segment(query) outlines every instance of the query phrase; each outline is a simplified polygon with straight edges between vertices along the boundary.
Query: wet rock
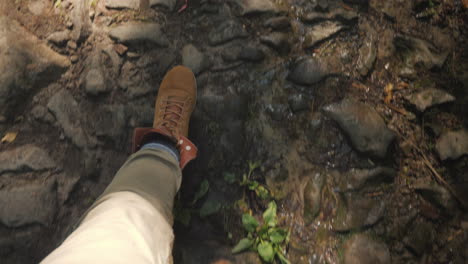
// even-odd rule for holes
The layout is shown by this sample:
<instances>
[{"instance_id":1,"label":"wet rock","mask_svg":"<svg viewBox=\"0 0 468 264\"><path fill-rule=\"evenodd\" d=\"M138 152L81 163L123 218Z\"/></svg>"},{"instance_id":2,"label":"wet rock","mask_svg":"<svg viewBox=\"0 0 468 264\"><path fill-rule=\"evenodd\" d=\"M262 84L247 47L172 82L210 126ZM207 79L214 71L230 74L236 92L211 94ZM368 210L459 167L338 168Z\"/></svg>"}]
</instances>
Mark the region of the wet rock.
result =
<instances>
[{"instance_id":1,"label":"wet rock","mask_svg":"<svg viewBox=\"0 0 468 264\"><path fill-rule=\"evenodd\" d=\"M339 206L337 210L337 215L333 221L332 226L335 231L342 232L348 231L359 228L371 226L378 222L383 217L386 206L386 200L381 197L377 199L373 199L369 197L363 197L358 194L346 194L344 199Z\"/></svg>"},{"instance_id":2,"label":"wet rock","mask_svg":"<svg viewBox=\"0 0 468 264\"><path fill-rule=\"evenodd\" d=\"M437 184L425 181L419 181L412 185L413 189L414 189L419 193L428 201L436 205L444 210L448 213L452 213L452 212L456 207L456 203L449 191L443 187Z\"/></svg>"},{"instance_id":3,"label":"wet rock","mask_svg":"<svg viewBox=\"0 0 468 264\"><path fill-rule=\"evenodd\" d=\"M329 74L323 65L319 61L314 58L304 58L306 59L301 59L294 63L293 67L288 76L289 80L298 84L307 85L311 85L316 83L324 79Z\"/></svg>"},{"instance_id":4,"label":"wet rock","mask_svg":"<svg viewBox=\"0 0 468 264\"><path fill-rule=\"evenodd\" d=\"M336 9L329 12L323 13L325 12L309 12L301 16L301 20L308 23L314 23L321 22L327 20L337 20L342 22L345 23L355 22L357 20L358 16L357 12L349 10L341 9Z\"/></svg>"},{"instance_id":5,"label":"wet rock","mask_svg":"<svg viewBox=\"0 0 468 264\"><path fill-rule=\"evenodd\" d=\"M85 90L88 94L93 95L97 95L99 94L108 92L109 90L106 84L106 82L102 72L98 69L92 69L86 74L85 81Z\"/></svg>"},{"instance_id":6,"label":"wet rock","mask_svg":"<svg viewBox=\"0 0 468 264\"><path fill-rule=\"evenodd\" d=\"M120 141L126 133L125 129L126 125L126 115L124 107L120 105L107 105L98 111L97 118L95 122L95 132L98 137L109 138L115 142L115 143L119 143Z\"/></svg>"},{"instance_id":7,"label":"wet rock","mask_svg":"<svg viewBox=\"0 0 468 264\"><path fill-rule=\"evenodd\" d=\"M125 108L126 115L129 120L129 125L132 127L147 127L152 125L154 116L154 109L151 105L143 104L130 104Z\"/></svg>"},{"instance_id":8,"label":"wet rock","mask_svg":"<svg viewBox=\"0 0 468 264\"><path fill-rule=\"evenodd\" d=\"M54 217L57 208L56 193L54 190L55 186L55 179L51 177L50 178L42 181L33 182L26 185L9 188L4 188L0 190L0 200L2 201L0 204L0 222L1 222L8 227L19 227L24 225L38 223L44 225L48 225Z\"/></svg>"},{"instance_id":9,"label":"wet rock","mask_svg":"<svg viewBox=\"0 0 468 264\"><path fill-rule=\"evenodd\" d=\"M65 31L61 31L55 32L49 35L47 38L48 41L58 46L62 46L67 43L67 42L70 38L70 31L68 30L63 30Z\"/></svg>"},{"instance_id":10,"label":"wet rock","mask_svg":"<svg viewBox=\"0 0 468 264\"><path fill-rule=\"evenodd\" d=\"M8 172L16 172L37 171L41 171L49 169L55 168L56 164L50 157L45 150L33 145L25 145L11 150L0 152L0 174Z\"/></svg>"},{"instance_id":11,"label":"wet rock","mask_svg":"<svg viewBox=\"0 0 468 264\"><path fill-rule=\"evenodd\" d=\"M361 76L367 76L372 69L377 57L377 49L376 44L372 38L368 38L363 44L359 51L359 58L357 66L357 69Z\"/></svg>"},{"instance_id":12,"label":"wet rock","mask_svg":"<svg viewBox=\"0 0 468 264\"><path fill-rule=\"evenodd\" d=\"M448 51L440 52L440 53L434 51L438 50L431 44L424 40L411 37L407 36L403 36L399 35L394 40L394 44L398 52L400 53L403 60L403 65L401 66L400 75L404 77L415 77L415 71L419 69L424 70L428 70L440 68L443 66L448 55Z\"/></svg>"},{"instance_id":13,"label":"wet rock","mask_svg":"<svg viewBox=\"0 0 468 264\"><path fill-rule=\"evenodd\" d=\"M140 5L140 0L105 0L105 4L106 8L115 9L122 9L126 8L131 9L138 9Z\"/></svg>"},{"instance_id":14,"label":"wet rock","mask_svg":"<svg viewBox=\"0 0 468 264\"><path fill-rule=\"evenodd\" d=\"M309 102L311 101L302 94L293 94L295 95L290 95L288 98L288 102L291 109L293 113L295 113L309 109Z\"/></svg>"},{"instance_id":15,"label":"wet rock","mask_svg":"<svg viewBox=\"0 0 468 264\"><path fill-rule=\"evenodd\" d=\"M210 65L207 57L194 46L190 44L183 46L182 53L182 64L187 67L191 69L196 75L202 72L207 69Z\"/></svg>"},{"instance_id":16,"label":"wet rock","mask_svg":"<svg viewBox=\"0 0 468 264\"><path fill-rule=\"evenodd\" d=\"M338 22L332 22L328 21L317 25L307 30L307 32L305 36L304 45L303 43L304 48L311 48L333 36L344 28L342 24Z\"/></svg>"},{"instance_id":17,"label":"wet rock","mask_svg":"<svg viewBox=\"0 0 468 264\"><path fill-rule=\"evenodd\" d=\"M244 61L255 62L259 62L263 60L265 56L262 50L254 47L250 47L249 46L242 48L237 57L239 59Z\"/></svg>"},{"instance_id":18,"label":"wet rock","mask_svg":"<svg viewBox=\"0 0 468 264\"><path fill-rule=\"evenodd\" d=\"M33 14L37 16L42 14L46 6L46 2L43 0L33 0L35 1L30 1L28 4L28 10Z\"/></svg>"},{"instance_id":19,"label":"wet rock","mask_svg":"<svg viewBox=\"0 0 468 264\"><path fill-rule=\"evenodd\" d=\"M397 173L394 169L385 167L379 167L371 169L352 169L343 175L340 176L341 179L336 179L341 183L340 186L341 191L354 191L359 190L366 186L379 184L392 182L395 177Z\"/></svg>"},{"instance_id":20,"label":"wet rock","mask_svg":"<svg viewBox=\"0 0 468 264\"><path fill-rule=\"evenodd\" d=\"M431 107L437 105L454 101L455 97L448 93L442 90L434 88L430 88L424 90L405 97L411 104L415 105L418 110L422 112Z\"/></svg>"},{"instance_id":21,"label":"wet rock","mask_svg":"<svg viewBox=\"0 0 468 264\"><path fill-rule=\"evenodd\" d=\"M241 15L245 15L257 13L279 13L280 11L279 7L271 0L234 0L234 2L238 4L241 8Z\"/></svg>"},{"instance_id":22,"label":"wet rock","mask_svg":"<svg viewBox=\"0 0 468 264\"><path fill-rule=\"evenodd\" d=\"M177 1L175 0L149 0L149 3L151 7L158 6L162 6L167 8L172 11L174 8Z\"/></svg>"},{"instance_id":23,"label":"wet rock","mask_svg":"<svg viewBox=\"0 0 468 264\"><path fill-rule=\"evenodd\" d=\"M266 108L266 112L270 115L272 119L276 121L280 121L284 119L287 115L289 113L288 108L288 106L283 104L268 104Z\"/></svg>"},{"instance_id":24,"label":"wet rock","mask_svg":"<svg viewBox=\"0 0 468 264\"><path fill-rule=\"evenodd\" d=\"M350 239L345 242L344 247L344 264L391 264L391 259L389 250L386 244L375 240L368 236L363 234L354 234Z\"/></svg>"},{"instance_id":25,"label":"wet rock","mask_svg":"<svg viewBox=\"0 0 468 264\"><path fill-rule=\"evenodd\" d=\"M321 173L312 173L310 176L304 191L304 219L306 224L310 224L315 218L319 212L321 205L322 190L325 180L325 176Z\"/></svg>"},{"instance_id":26,"label":"wet rock","mask_svg":"<svg viewBox=\"0 0 468 264\"><path fill-rule=\"evenodd\" d=\"M437 141L436 146L436 150L441 160L445 160L450 159L452 160L457 159L465 155L468 155L468 132L466 129L462 129L462 130L446 132L441 135Z\"/></svg>"},{"instance_id":27,"label":"wet rock","mask_svg":"<svg viewBox=\"0 0 468 264\"><path fill-rule=\"evenodd\" d=\"M434 238L433 227L428 223L420 221L415 221L408 230L407 236L403 239L403 243L415 253L420 257L425 251L429 249L432 242Z\"/></svg>"},{"instance_id":28,"label":"wet rock","mask_svg":"<svg viewBox=\"0 0 468 264\"><path fill-rule=\"evenodd\" d=\"M80 119L83 113L80 112L78 104L73 97L67 90L61 90L53 96L49 101L47 106L49 110L53 113L56 118L58 123L62 128L65 134L77 147L82 148L86 148L88 145L92 145L84 131L81 124Z\"/></svg>"},{"instance_id":29,"label":"wet rock","mask_svg":"<svg viewBox=\"0 0 468 264\"><path fill-rule=\"evenodd\" d=\"M280 16L282 17L274 17L269 19L264 22L264 26L270 28L274 30L285 30L291 27L291 24L289 18L284 16Z\"/></svg>"},{"instance_id":30,"label":"wet rock","mask_svg":"<svg viewBox=\"0 0 468 264\"><path fill-rule=\"evenodd\" d=\"M80 43L84 41L90 35L92 31L92 27L90 18L89 13L89 5L87 1L74 1L73 4L74 6L71 12L71 20L73 24L73 28L71 33L71 37L75 42Z\"/></svg>"},{"instance_id":31,"label":"wet rock","mask_svg":"<svg viewBox=\"0 0 468 264\"><path fill-rule=\"evenodd\" d=\"M21 27L15 20L0 16L0 116L4 116L7 119L11 117L13 109L19 104L24 102L24 96L31 93L35 88L42 87L55 80L71 65L68 58L57 54L41 41Z\"/></svg>"},{"instance_id":32,"label":"wet rock","mask_svg":"<svg viewBox=\"0 0 468 264\"><path fill-rule=\"evenodd\" d=\"M353 99L344 99L341 102L329 105L323 108L324 113L329 117L336 121L339 125L349 137L353 145L358 151L380 158L385 157L388 147L395 137L394 133L388 129L382 117L372 108L365 104Z\"/></svg>"},{"instance_id":33,"label":"wet rock","mask_svg":"<svg viewBox=\"0 0 468 264\"><path fill-rule=\"evenodd\" d=\"M285 54L289 52L291 48L290 45L289 38L288 34L280 32L274 32L260 38L260 41L265 44L279 52Z\"/></svg>"},{"instance_id":34,"label":"wet rock","mask_svg":"<svg viewBox=\"0 0 468 264\"><path fill-rule=\"evenodd\" d=\"M234 39L240 38L244 38L248 37L248 34L242 25L232 20L229 20L224 22L214 29L209 33L209 41L212 46L223 44Z\"/></svg>"},{"instance_id":35,"label":"wet rock","mask_svg":"<svg viewBox=\"0 0 468 264\"><path fill-rule=\"evenodd\" d=\"M162 31L160 25L155 23L149 23L131 22L126 24L120 25L109 30L109 36L115 40L124 43L129 43L142 42L146 41L154 43L162 47L166 47L169 45L169 41L165 35Z\"/></svg>"}]
</instances>

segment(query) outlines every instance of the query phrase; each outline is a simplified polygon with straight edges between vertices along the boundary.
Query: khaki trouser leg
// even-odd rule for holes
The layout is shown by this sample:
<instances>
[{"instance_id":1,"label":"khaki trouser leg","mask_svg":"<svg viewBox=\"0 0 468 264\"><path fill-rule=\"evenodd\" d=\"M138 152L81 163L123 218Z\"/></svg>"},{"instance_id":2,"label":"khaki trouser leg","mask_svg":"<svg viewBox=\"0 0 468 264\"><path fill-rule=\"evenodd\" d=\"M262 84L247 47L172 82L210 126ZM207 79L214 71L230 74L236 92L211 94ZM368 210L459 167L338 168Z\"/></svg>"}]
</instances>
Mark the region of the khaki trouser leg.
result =
<instances>
[{"instance_id":1,"label":"khaki trouser leg","mask_svg":"<svg viewBox=\"0 0 468 264\"><path fill-rule=\"evenodd\" d=\"M65 241L42 262L47 264L66 263L146 263L163 264L172 262L171 254L173 239L172 225L173 221L172 210L175 195L181 185L182 175L177 162L170 154L162 150L146 149L133 154L120 169L109 186L88 211L78 227Z\"/></svg>"}]
</instances>

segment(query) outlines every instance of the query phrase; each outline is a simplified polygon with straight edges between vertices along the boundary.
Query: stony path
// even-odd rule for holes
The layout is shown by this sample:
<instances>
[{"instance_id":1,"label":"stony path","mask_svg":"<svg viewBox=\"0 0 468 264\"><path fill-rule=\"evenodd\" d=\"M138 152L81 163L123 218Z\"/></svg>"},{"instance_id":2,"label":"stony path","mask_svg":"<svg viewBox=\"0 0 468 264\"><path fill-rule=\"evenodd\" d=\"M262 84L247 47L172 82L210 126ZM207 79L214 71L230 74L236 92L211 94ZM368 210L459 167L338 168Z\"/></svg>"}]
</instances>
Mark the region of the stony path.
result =
<instances>
[{"instance_id":1,"label":"stony path","mask_svg":"<svg viewBox=\"0 0 468 264\"><path fill-rule=\"evenodd\" d=\"M182 3L174 0L61 0L58 5L46 0L24 0L0 4L0 136L4 138L0 147L0 255L3 263L36 263L64 239L84 211L104 189L129 153L132 128L152 125L154 95L163 75L173 65L184 64L196 72L199 94L190 133L200 150L200 156L186 171L176 210L188 209L192 216L188 225L177 215L175 257L176 263L216 263L220 258L235 263L260 263L253 252L231 256L230 249L243 234L239 217L245 209L235 205L244 191L242 186L224 181L225 175L234 175L239 182L248 167L248 162L259 162L262 166L251 177L267 187L278 203L280 223L291 231L291 239L286 254L292 263L466 263L468 259L468 169L468 65L466 1L288 0L190 0L188 10L176 13ZM255 214L260 214L266 204L250 195L246 202ZM205 197L193 203L194 194L205 179L209 182L209 190Z\"/></svg>"}]
</instances>

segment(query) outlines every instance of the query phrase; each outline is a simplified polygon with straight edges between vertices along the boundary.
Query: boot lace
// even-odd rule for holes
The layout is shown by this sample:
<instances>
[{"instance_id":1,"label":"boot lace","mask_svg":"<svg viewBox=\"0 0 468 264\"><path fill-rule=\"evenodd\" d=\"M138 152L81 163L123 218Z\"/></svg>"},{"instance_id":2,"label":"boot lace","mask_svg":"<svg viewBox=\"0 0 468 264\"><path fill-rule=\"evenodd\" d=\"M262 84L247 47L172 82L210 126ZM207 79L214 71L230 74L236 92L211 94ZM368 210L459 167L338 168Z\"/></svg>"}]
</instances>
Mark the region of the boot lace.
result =
<instances>
[{"instance_id":1,"label":"boot lace","mask_svg":"<svg viewBox=\"0 0 468 264\"><path fill-rule=\"evenodd\" d=\"M163 102L165 106L164 111L163 122L160 124L163 126L173 133L176 132L177 128L182 120L182 115L183 109L185 102L185 98L178 97L172 96L173 97L168 97L166 101L165 99Z\"/></svg>"}]
</instances>

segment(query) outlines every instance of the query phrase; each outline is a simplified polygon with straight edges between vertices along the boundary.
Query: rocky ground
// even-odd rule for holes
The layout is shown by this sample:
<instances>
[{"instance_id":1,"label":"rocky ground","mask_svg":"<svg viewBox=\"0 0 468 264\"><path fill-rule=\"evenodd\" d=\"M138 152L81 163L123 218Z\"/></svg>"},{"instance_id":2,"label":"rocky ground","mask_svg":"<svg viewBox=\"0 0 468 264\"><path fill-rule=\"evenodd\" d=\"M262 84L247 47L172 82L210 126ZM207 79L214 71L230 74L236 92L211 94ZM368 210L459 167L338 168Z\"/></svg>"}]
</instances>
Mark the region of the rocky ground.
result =
<instances>
[{"instance_id":1,"label":"rocky ground","mask_svg":"<svg viewBox=\"0 0 468 264\"><path fill-rule=\"evenodd\" d=\"M292 263L468 263L468 94L467 1L463 0L342 0L190 0L187 10L177 12L184 1L168 0L18 0L0 2L0 185L0 255L3 263L36 263L61 242L70 232L83 212L103 190L128 155L132 128L152 125L154 99L162 76L174 65L185 64L197 74L199 101L192 120L190 134L200 150L200 157L184 171L184 182L176 203L176 243L174 253L176 263L261 263L255 253L231 254L231 248L244 235L240 217L246 210L259 217L267 204L238 183L253 161L261 166L251 174L251 179L265 186L277 202L280 225L292 232L285 254ZM193 200L201 185L208 193Z\"/></svg>"}]
</instances>

